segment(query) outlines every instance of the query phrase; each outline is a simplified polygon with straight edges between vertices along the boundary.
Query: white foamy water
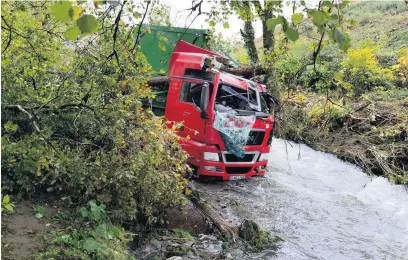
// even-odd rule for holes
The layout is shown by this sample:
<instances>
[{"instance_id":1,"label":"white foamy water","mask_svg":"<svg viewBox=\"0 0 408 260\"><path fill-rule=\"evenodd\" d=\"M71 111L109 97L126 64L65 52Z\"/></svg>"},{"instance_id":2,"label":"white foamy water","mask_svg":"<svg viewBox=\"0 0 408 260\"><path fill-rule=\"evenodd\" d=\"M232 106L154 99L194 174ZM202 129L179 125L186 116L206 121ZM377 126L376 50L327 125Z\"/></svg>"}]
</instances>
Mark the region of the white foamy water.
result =
<instances>
[{"instance_id":1,"label":"white foamy water","mask_svg":"<svg viewBox=\"0 0 408 260\"><path fill-rule=\"evenodd\" d=\"M316 151L304 145L286 143L282 140L274 139L269 159L270 169L265 178L257 178L231 183L232 188L225 190L226 184L202 185L197 186L210 198L217 198L228 203L227 212L229 217L238 221L246 218L256 221L264 228L284 239L276 256L267 250L260 254L236 254L237 259L359 259L408 259L408 192L405 187L391 184L383 177L370 178L357 167L342 161L332 155Z\"/></svg>"}]
</instances>

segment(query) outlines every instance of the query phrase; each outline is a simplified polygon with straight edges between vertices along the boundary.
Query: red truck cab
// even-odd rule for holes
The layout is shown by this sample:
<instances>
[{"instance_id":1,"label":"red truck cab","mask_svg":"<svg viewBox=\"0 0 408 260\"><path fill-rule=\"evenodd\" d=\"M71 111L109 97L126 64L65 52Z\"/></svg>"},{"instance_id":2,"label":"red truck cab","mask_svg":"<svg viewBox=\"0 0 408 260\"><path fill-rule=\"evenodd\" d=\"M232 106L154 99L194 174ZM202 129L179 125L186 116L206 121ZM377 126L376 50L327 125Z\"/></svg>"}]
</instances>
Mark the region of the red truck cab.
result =
<instances>
[{"instance_id":1,"label":"red truck cab","mask_svg":"<svg viewBox=\"0 0 408 260\"><path fill-rule=\"evenodd\" d=\"M188 163L195 171L196 176L210 176L217 177L223 180L231 180L247 178L257 175L264 175L273 134L274 120L270 96L266 91L265 87L255 82L226 73L213 68L211 62L217 63L217 59L222 58L218 55L185 42L180 41L171 56L168 70L169 84L164 114L166 121L182 125L178 132L181 138L180 145L189 154ZM243 157L239 157L230 152L225 144L219 131L214 128L213 124L218 112L226 113L230 112L238 116L249 116L256 117L244 148L245 153Z\"/></svg>"}]
</instances>

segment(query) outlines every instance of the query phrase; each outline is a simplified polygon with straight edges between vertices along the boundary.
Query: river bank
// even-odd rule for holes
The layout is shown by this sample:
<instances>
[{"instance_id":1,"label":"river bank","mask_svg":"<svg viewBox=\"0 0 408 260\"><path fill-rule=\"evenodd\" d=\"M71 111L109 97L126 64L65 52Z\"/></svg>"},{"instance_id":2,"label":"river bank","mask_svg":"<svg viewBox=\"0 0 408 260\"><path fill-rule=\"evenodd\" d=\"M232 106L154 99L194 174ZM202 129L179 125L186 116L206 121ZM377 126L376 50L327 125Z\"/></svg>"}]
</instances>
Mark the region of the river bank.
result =
<instances>
[{"instance_id":1,"label":"river bank","mask_svg":"<svg viewBox=\"0 0 408 260\"><path fill-rule=\"evenodd\" d=\"M396 89L384 90L378 89L367 93L357 98L339 98L335 96L313 94L299 90L285 96L280 116L281 120L277 120L277 136L309 145L317 150L331 153L344 160L357 165L370 175L385 176L394 184L408 184L408 140L407 136L408 122L408 89Z\"/></svg>"},{"instance_id":2,"label":"river bank","mask_svg":"<svg viewBox=\"0 0 408 260\"><path fill-rule=\"evenodd\" d=\"M261 252L248 252L239 248L227 250L236 259L404 259L408 248L408 191L404 186L391 184L386 178L380 177L371 178L354 165L341 161L333 155L313 150L308 146L274 138L270 155L267 175L262 178L254 178L232 183L204 184L195 184L208 202L220 199L225 207L220 211L223 216L238 223L244 219L254 220L265 230L269 231L283 240L277 244L279 249L267 248Z\"/></svg>"}]
</instances>

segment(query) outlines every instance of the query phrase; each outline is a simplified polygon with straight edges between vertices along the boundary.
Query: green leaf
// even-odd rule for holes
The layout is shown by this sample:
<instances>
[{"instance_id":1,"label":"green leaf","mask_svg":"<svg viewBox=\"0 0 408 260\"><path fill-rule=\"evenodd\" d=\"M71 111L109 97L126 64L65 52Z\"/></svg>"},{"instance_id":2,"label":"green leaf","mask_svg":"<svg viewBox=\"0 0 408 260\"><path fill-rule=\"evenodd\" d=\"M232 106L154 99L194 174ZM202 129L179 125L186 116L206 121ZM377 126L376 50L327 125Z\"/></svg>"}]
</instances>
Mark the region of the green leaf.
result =
<instances>
[{"instance_id":1,"label":"green leaf","mask_svg":"<svg viewBox=\"0 0 408 260\"><path fill-rule=\"evenodd\" d=\"M216 25L215 21L211 20L210 22L209 20L209 26L214 27Z\"/></svg>"},{"instance_id":2,"label":"green leaf","mask_svg":"<svg viewBox=\"0 0 408 260\"><path fill-rule=\"evenodd\" d=\"M316 64L320 64L321 62L321 55L318 54L316 58Z\"/></svg>"},{"instance_id":3,"label":"green leaf","mask_svg":"<svg viewBox=\"0 0 408 260\"><path fill-rule=\"evenodd\" d=\"M320 26L324 25L327 21L328 19L325 13L321 11L315 11L315 13L314 11L312 15L313 17L313 23L318 26Z\"/></svg>"},{"instance_id":4,"label":"green leaf","mask_svg":"<svg viewBox=\"0 0 408 260\"><path fill-rule=\"evenodd\" d=\"M95 33L98 29L99 28L99 24L95 17L92 15L83 15L82 17L78 19L76 23L80 30L83 34L91 34Z\"/></svg>"},{"instance_id":5,"label":"green leaf","mask_svg":"<svg viewBox=\"0 0 408 260\"><path fill-rule=\"evenodd\" d=\"M94 200L92 200L87 203L92 207L97 207L97 206Z\"/></svg>"},{"instance_id":6,"label":"green leaf","mask_svg":"<svg viewBox=\"0 0 408 260\"><path fill-rule=\"evenodd\" d=\"M2 200L4 204L8 204L10 202L10 198L9 195L5 195L3 198L3 200Z\"/></svg>"},{"instance_id":7,"label":"green leaf","mask_svg":"<svg viewBox=\"0 0 408 260\"><path fill-rule=\"evenodd\" d=\"M84 249L89 252L93 252L98 249L102 247L102 245L98 242L92 239L88 239L84 242L83 247Z\"/></svg>"},{"instance_id":8,"label":"green leaf","mask_svg":"<svg viewBox=\"0 0 408 260\"><path fill-rule=\"evenodd\" d=\"M83 8L82 7L74 6L69 10L69 15L71 18L71 19L75 21L79 19L79 18L83 12Z\"/></svg>"},{"instance_id":9,"label":"green leaf","mask_svg":"<svg viewBox=\"0 0 408 260\"><path fill-rule=\"evenodd\" d=\"M269 31L274 31L276 26L279 24L282 24L282 19L280 18L269 18L266 22L268 32Z\"/></svg>"},{"instance_id":10,"label":"green leaf","mask_svg":"<svg viewBox=\"0 0 408 260\"><path fill-rule=\"evenodd\" d=\"M121 230L117 227L113 225L112 225L109 230L109 232L113 237L120 238L121 234Z\"/></svg>"},{"instance_id":11,"label":"green leaf","mask_svg":"<svg viewBox=\"0 0 408 260\"><path fill-rule=\"evenodd\" d=\"M98 235L98 236L103 237L105 237L107 232L107 229L105 224L101 224L97 226L95 230Z\"/></svg>"},{"instance_id":12,"label":"green leaf","mask_svg":"<svg viewBox=\"0 0 408 260\"><path fill-rule=\"evenodd\" d=\"M37 206L35 210L36 212L42 214L40 215L45 215L46 212L44 207L42 206Z\"/></svg>"},{"instance_id":13,"label":"green leaf","mask_svg":"<svg viewBox=\"0 0 408 260\"><path fill-rule=\"evenodd\" d=\"M85 218L88 216L88 212L86 208L84 207L83 206L80 210L81 211L81 215L84 219Z\"/></svg>"},{"instance_id":14,"label":"green leaf","mask_svg":"<svg viewBox=\"0 0 408 260\"><path fill-rule=\"evenodd\" d=\"M339 46L341 50L346 51L350 48L351 44L350 43L350 38L347 37L347 38L339 43Z\"/></svg>"},{"instance_id":15,"label":"green leaf","mask_svg":"<svg viewBox=\"0 0 408 260\"><path fill-rule=\"evenodd\" d=\"M296 25L302 22L303 18L303 14L299 13L296 13L292 15L291 19L293 23L294 24Z\"/></svg>"},{"instance_id":16,"label":"green leaf","mask_svg":"<svg viewBox=\"0 0 408 260\"><path fill-rule=\"evenodd\" d=\"M97 207L91 207L92 217L95 219L93 220L99 221L101 218L101 212L99 208Z\"/></svg>"},{"instance_id":17,"label":"green leaf","mask_svg":"<svg viewBox=\"0 0 408 260\"><path fill-rule=\"evenodd\" d=\"M339 18L337 14L332 14L330 17L330 19L334 21L338 21Z\"/></svg>"},{"instance_id":18,"label":"green leaf","mask_svg":"<svg viewBox=\"0 0 408 260\"><path fill-rule=\"evenodd\" d=\"M288 39L294 42L299 38L299 35L297 31L290 27L288 27L285 33Z\"/></svg>"},{"instance_id":19,"label":"green leaf","mask_svg":"<svg viewBox=\"0 0 408 260\"><path fill-rule=\"evenodd\" d=\"M37 219L40 219L44 216L42 214L38 213L36 213L35 216Z\"/></svg>"},{"instance_id":20,"label":"green leaf","mask_svg":"<svg viewBox=\"0 0 408 260\"><path fill-rule=\"evenodd\" d=\"M76 27L72 27L66 30L66 32L64 34L64 38L67 40L76 40L81 31L80 30L78 26L74 26Z\"/></svg>"},{"instance_id":21,"label":"green leaf","mask_svg":"<svg viewBox=\"0 0 408 260\"><path fill-rule=\"evenodd\" d=\"M13 205L9 204L7 204L3 206L9 211L12 212L14 211Z\"/></svg>"},{"instance_id":22,"label":"green leaf","mask_svg":"<svg viewBox=\"0 0 408 260\"><path fill-rule=\"evenodd\" d=\"M67 22L71 20L69 13L72 7L71 3L68 1L59 1L61 2L56 2L52 7L51 5L51 10L54 15L56 20L64 22Z\"/></svg>"},{"instance_id":23,"label":"green leaf","mask_svg":"<svg viewBox=\"0 0 408 260\"><path fill-rule=\"evenodd\" d=\"M138 12L134 12L133 15L135 19L137 19L143 16L142 15L142 14Z\"/></svg>"},{"instance_id":24,"label":"green leaf","mask_svg":"<svg viewBox=\"0 0 408 260\"><path fill-rule=\"evenodd\" d=\"M14 122L9 121L5 124L4 125L4 129L8 132L13 133L18 129L18 125L13 123Z\"/></svg>"},{"instance_id":25,"label":"green leaf","mask_svg":"<svg viewBox=\"0 0 408 260\"><path fill-rule=\"evenodd\" d=\"M346 39L346 37L341 30L337 27L335 27L333 31L333 37L335 42L339 43L344 40Z\"/></svg>"},{"instance_id":26,"label":"green leaf","mask_svg":"<svg viewBox=\"0 0 408 260\"><path fill-rule=\"evenodd\" d=\"M224 22L223 25L224 28L229 28L229 23L228 22Z\"/></svg>"},{"instance_id":27,"label":"green leaf","mask_svg":"<svg viewBox=\"0 0 408 260\"><path fill-rule=\"evenodd\" d=\"M330 7L328 8L334 7L333 3L329 1L324 1L322 2L322 6Z\"/></svg>"},{"instance_id":28,"label":"green leaf","mask_svg":"<svg viewBox=\"0 0 408 260\"><path fill-rule=\"evenodd\" d=\"M339 48L344 51L347 51L350 46L350 38L345 34L337 27L336 26L333 30L333 38L335 42L339 43Z\"/></svg>"}]
</instances>

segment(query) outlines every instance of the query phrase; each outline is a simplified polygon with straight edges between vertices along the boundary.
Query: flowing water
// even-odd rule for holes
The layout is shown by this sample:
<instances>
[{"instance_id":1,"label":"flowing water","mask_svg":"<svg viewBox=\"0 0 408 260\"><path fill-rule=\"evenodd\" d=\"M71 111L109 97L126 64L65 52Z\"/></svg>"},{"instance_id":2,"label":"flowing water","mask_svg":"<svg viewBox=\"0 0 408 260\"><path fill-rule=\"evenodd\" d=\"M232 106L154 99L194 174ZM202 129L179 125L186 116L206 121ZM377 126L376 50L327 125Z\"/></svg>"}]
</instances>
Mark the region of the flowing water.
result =
<instances>
[{"instance_id":1,"label":"flowing water","mask_svg":"<svg viewBox=\"0 0 408 260\"><path fill-rule=\"evenodd\" d=\"M392 185L384 178L380 177L370 178L357 167L344 162L332 155L316 151L304 145L290 143L274 138L269 159L269 171L264 178L254 178L238 182L211 184L196 184L206 199L214 203L218 203L221 215L237 223L245 219L254 220L263 228L278 236L284 240L277 251L267 250L261 253L248 253L231 250L232 255L237 259L402 259L408 259L408 191L404 186Z\"/></svg>"}]
</instances>

